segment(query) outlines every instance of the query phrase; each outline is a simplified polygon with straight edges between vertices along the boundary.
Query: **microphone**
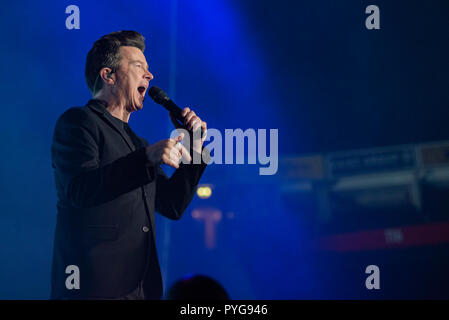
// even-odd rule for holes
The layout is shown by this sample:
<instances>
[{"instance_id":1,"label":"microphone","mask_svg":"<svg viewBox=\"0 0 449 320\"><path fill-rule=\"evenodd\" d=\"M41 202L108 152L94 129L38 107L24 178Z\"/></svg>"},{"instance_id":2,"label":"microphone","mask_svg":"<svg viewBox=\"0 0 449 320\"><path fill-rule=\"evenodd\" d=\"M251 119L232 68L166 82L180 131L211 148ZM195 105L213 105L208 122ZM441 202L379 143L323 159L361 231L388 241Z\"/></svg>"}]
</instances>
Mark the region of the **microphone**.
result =
<instances>
[{"instance_id":1,"label":"microphone","mask_svg":"<svg viewBox=\"0 0 449 320\"><path fill-rule=\"evenodd\" d=\"M181 115L182 109L175 104L162 89L156 86L152 86L148 91L148 95L152 98L154 102L161 105L175 116L176 119L181 122L181 125L184 121L184 117ZM201 127L201 137L205 136L204 135L203 129Z\"/></svg>"}]
</instances>

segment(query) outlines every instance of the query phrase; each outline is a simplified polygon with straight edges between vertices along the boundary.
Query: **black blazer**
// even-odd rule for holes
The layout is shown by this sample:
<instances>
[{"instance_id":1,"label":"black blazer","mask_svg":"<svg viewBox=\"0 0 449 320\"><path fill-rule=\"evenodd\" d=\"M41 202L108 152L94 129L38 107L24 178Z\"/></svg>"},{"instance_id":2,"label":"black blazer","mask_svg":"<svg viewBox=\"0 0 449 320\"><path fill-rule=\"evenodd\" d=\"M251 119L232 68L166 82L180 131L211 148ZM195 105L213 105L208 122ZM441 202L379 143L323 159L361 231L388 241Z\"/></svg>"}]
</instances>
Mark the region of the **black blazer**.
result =
<instances>
[{"instance_id":1,"label":"black blazer","mask_svg":"<svg viewBox=\"0 0 449 320\"><path fill-rule=\"evenodd\" d=\"M141 145L136 148L123 129L101 103L95 100L90 100L85 107L73 107L64 112L58 119L55 127L51 152L57 195L57 219L54 242L52 271L51 298L60 299L120 298L133 291L142 283L146 298L159 299L162 294L162 283L155 243L154 211L157 211L166 217L174 220L179 219L194 196L195 190L206 164L181 164L169 180L160 166L154 167L148 164L144 147L149 145L145 139L139 138ZM80 272L80 289L66 289L66 279L71 274L65 272L68 265L76 265Z\"/></svg>"}]
</instances>

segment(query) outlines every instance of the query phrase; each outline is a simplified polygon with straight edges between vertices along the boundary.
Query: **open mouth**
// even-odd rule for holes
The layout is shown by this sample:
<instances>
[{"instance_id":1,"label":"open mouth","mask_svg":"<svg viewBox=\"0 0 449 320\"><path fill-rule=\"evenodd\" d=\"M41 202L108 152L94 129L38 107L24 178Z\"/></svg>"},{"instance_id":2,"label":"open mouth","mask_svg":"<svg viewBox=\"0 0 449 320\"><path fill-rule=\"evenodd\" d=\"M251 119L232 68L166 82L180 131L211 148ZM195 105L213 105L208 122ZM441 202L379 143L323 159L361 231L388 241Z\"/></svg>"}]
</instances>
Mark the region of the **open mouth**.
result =
<instances>
[{"instance_id":1,"label":"open mouth","mask_svg":"<svg viewBox=\"0 0 449 320\"><path fill-rule=\"evenodd\" d=\"M144 86L139 86L138 89L139 93L144 97L146 89L146 87Z\"/></svg>"}]
</instances>

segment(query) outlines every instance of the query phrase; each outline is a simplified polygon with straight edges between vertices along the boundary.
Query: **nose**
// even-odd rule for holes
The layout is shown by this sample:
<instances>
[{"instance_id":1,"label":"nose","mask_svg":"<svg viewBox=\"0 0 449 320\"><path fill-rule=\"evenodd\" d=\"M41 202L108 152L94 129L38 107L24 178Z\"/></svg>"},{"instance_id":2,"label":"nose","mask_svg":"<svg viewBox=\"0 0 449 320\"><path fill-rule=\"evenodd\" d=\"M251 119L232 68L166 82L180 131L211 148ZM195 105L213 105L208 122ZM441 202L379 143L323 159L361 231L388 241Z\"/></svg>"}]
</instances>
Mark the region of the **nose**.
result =
<instances>
[{"instance_id":1,"label":"nose","mask_svg":"<svg viewBox=\"0 0 449 320\"><path fill-rule=\"evenodd\" d=\"M154 77L152 73L147 70L146 71L144 76L146 80L150 81L154 79Z\"/></svg>"}]
</instances>

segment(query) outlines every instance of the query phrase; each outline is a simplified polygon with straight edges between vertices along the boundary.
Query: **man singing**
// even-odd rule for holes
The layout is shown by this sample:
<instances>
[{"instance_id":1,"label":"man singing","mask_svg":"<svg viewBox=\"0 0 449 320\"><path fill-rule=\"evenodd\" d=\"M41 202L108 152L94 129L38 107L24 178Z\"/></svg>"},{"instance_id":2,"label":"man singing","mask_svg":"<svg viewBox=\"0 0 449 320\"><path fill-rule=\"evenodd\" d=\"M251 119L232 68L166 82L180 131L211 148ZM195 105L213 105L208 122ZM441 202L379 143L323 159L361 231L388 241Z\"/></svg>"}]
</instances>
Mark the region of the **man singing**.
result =
<instances>
[{"instance_id":1,"label":"man singing","mask_svg":"<svg viewBox=\"0 0 449 320\"><path fill-rule=\"evenodd\" d=\"M143 36L136 31L121 31L108 34L96 41L87 56L85 70L86 82L94 98L83 107L73 107L64 112L57 121L54 132L51 154L58 199L52 270L51 299L160 299L162 295L162 279L156 251L154 216L155 211L170 219L179 220L193 197L197 185L208 161L208 150L202 146L206 135L194 135L188 151L180 142L184 136L163 140L151 145L143 138L137 136L128 124L131 113L143 108L143 101L153 75L149 72L144 53L145 45ZM208 126L192 110L186 108L182 110L183 125L170 115L175 126L193 132L199 130L206 132ZM161 169L160 164L166 164L177 169L169 179ZM200 164L192 163L192 158L201 160Z\"/></svg>"}]
</instances>

